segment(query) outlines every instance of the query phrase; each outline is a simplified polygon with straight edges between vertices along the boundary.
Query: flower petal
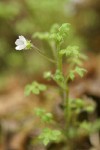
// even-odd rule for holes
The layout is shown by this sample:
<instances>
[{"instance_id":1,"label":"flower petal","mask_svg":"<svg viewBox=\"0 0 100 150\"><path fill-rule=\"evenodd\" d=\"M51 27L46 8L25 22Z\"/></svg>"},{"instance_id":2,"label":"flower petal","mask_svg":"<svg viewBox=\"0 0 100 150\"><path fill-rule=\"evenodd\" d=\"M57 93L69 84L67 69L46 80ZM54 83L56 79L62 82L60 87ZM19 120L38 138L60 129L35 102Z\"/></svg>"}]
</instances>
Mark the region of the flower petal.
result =
<instances>
[{"instance_id":1,"label":"flower petal","mask_svg":"<svg viewBox=\"0 0 100 150\"><path fill-rule=\"evenodd\" d=\"M17 50L21 50L25 49L26 45L18 45L18 47L17 45L15 49Z\"/></svg>"},{"instance_id":2,"label":"flower petal","mask_svg":"<svg viewBox=\"0 0 100 150\"><path fill-rule=\"evenodd\" d=\"M23 41L24 43L28 43L27 42L24 36L20 35L22 36L19 36L19 39Z\"/></svg>"},{"instance_id":3,"label":"flower petal","mask_svg":"<svg viewBox=\"0 0 100 150\"><path fill-rule=\"evenodd\" d=\"M15 41L16 46L17 45L23 45L24 43L22 40L18 39Z\"/></svg>"}]
</instances>

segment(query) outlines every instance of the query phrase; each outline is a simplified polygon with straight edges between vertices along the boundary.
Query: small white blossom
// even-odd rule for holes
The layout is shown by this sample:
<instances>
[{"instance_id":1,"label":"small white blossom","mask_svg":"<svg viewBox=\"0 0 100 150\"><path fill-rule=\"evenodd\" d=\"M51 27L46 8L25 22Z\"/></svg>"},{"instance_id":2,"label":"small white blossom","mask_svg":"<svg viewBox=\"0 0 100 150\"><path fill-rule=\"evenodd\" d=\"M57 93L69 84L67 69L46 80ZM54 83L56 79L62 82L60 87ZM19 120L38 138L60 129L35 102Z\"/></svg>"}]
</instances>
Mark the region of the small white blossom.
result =
<instances>
[{"instance_id":1,"label":"small white blossom","mask_svg":"<svg viewBox=\"0 0 100 150\"><path fill-rule=\"evenodd\" d=\"M16 47L15 49L18 50L22 50L26 48L28 44L28 43L24 36L20 36L18 37L20 38L15 41Z\"/></svg>"}]
</instances>

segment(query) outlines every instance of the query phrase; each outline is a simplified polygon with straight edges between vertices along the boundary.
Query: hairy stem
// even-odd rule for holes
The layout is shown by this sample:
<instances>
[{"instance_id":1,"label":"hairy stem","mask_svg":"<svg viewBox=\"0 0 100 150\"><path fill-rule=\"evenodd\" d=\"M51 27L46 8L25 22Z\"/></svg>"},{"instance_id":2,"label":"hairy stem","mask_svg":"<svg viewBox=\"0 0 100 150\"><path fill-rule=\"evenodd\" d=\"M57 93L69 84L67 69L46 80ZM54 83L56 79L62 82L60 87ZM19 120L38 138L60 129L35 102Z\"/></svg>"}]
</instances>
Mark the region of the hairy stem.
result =
<instances>
[{"instance_id":1,"label":"hairy stem","mask_svg":"<svg viewBox=\"0 0 100 150\"><path fill-rule=\"evenodd\" d=\"M70 106L69 99L69 89L68 84L66 84L65 95L64 105L65 111L64 109L65 114L66 128L67 131L69 127L70 117L70 108L69 104Z\"/></svg>"},{"instance_id":2,"label":"hairy stem","mask_svg":"<svg viewBox=\"0 0 100 150\"><path fill-rule=\"evenodd\" d=\"M69 90L68 83L69 77L68 75L67 79L66 81L66 77L63 84L65 88L64 89L60 87L62 92L64 91L64 113L66 124L65 128L66 132L68 131L70 120L70 108L69 104L70 106L69 99ZM57 49L57 55L58 53L57 57L58 55L57 64L57 70L58 68L63 75L62 62L62 57L59 53L60 49L60 44L58 44Z\"/></svg>"},{"instance_id":3,"label":"hairy stem","mask_svg":"<svg viewBox=\"0 0 100 150\"><path fill-rule=\"evenodd\" d=\"M59 53L60 49L60 44L58 44L57 47L57 68L61 73L62 71L62 57Z\"/></svg>"},{"instance_id":4,"label":"hairy stem","mask_svg":"<svg viewBox=\"0 0 100 150\"><path fill-rule=\"evenodd\" d=\"M48 57L37 48L36 46L32 45L33 49L39 54L41 55L49 61L53 63L55 63L57 62Z\"/></svg>"}]
</instances>

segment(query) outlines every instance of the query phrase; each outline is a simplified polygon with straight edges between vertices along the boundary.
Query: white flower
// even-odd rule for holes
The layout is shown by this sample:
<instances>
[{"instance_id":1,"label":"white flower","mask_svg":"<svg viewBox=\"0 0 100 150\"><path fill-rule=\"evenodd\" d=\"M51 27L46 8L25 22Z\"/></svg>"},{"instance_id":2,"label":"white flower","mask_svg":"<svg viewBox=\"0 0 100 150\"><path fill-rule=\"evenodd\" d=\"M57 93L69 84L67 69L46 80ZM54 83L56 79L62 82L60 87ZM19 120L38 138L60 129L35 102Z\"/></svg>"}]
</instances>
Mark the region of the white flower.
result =
<instances>
[{"instance_id":1,"label":"white flower","mask_svg":"<svg viewBox=\"0 0 100 150\"><path fill-rule=\"evenodd\" d=\"M22 50L26 48L28 44L28 43L24 36L19 36L19 40L18 38L15 42L16 46L17 45L15 49L18 50Z\"/></svg>"}]
</instances>

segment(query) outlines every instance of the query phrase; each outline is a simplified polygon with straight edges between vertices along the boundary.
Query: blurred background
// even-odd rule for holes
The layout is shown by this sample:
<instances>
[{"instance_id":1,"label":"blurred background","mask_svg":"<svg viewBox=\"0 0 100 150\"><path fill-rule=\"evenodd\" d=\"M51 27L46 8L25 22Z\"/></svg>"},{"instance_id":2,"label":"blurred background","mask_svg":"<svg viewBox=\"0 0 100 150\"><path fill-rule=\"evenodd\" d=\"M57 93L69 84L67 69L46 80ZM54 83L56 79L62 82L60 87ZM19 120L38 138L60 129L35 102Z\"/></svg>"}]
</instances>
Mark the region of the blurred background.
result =
<instances>
[{"instance_id":1,"label":"blurred background","mask_svg":"<svg viewBox=\"0 0 100 150\"><path fill-rule=\"evenodd\" d=\"M16 72L20 70L22 72L26 70L30 72L34 72L34 69L32 69L32 65L37 62L35 60L34 52L16 52L14 43L18 35L23 35L28 38L33 40L32 41L36 46L41 48L41 47L45 49L46 45L42 42L41 44L41 41L36 41L32 39L32 35L36 32L43 31L48 31L53 24L56 23L61 24L67 22L71 23L73 28L73 38L71 38L69 42L72 43L76 43L80 45L81 49L91 51L89 52L99 53L100 49L100 43L99 45L100 37L100 1L98 0L52 0L54 1L47 0L43 0L41 3L41 0L36 0L38 1L32 0L16 0L18 1L12 0L0 0L0 70L1 74L7 71L7 74L14 72ZM46 51L50 51L48 50L46 49Z\"/></svg>"},{"instance_id":2,"label":"blurred background","mask_svg":"<svg viewBox=\"0 0 100 150\"><path fill-rule=\"evenodd\" d=\"M33 101L28 104L28 98L24 97L24 87L27 83L32 81L35 79L42 80L42 74L43 70L47 70L50 68L51 64L42 58L32 50L33 51L15 51L15 41L19 35L22 35L33 42L35 46L43 50L48 55L50 54L50 50L48 45L45 41L41 41L32 37L35 32L44 32L48 31L52 25L56 23L60 24L65 23L71 23L72 27L71 34L66 43L79 45L81 50L84 52L89 53L92 67L99 66L96 62L97 59L93 59L100 56L100 0L41 0L16 0L18 1L12 0L0 0L0 119L1 128L4 128L0 132L4 132L1 140L5 143L5 139L11 135L7 133L13 133L12 129L15 131L24 124L28 114L29 121L29 114L33 109L28 110L27 105L29 105L29 109L32 105ZM4 144L1 144L0 150L4 148ZM37 96L33 99L38 102ZM35 103L34 106L39 105ZM25 107L22 107L23 103ZM15 120L18 120L17 124ZM8 134L5 136L3 135ZM4 131L7 130L7 132ZM15 149L18 150L18 148Z\"/></svg>"}]
</instances>

